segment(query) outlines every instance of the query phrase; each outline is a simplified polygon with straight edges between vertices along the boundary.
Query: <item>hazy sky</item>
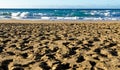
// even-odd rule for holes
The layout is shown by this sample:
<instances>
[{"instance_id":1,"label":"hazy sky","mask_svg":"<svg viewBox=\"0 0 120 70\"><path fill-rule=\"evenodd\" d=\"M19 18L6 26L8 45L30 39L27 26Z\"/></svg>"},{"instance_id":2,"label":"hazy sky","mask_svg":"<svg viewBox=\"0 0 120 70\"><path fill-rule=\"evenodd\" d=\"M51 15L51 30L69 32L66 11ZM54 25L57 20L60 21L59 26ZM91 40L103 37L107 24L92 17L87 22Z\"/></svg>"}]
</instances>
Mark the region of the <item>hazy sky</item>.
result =
<instances>
[{"instance_id":1,"label":"hazy sky","mask_svg":"<svg viewBox=\"0 0 120 70\"><path fill-rule=\"evenodd\" d=\"M120 0L0 0L0 8L120 8Z\"/></svg>"}]
</instances>

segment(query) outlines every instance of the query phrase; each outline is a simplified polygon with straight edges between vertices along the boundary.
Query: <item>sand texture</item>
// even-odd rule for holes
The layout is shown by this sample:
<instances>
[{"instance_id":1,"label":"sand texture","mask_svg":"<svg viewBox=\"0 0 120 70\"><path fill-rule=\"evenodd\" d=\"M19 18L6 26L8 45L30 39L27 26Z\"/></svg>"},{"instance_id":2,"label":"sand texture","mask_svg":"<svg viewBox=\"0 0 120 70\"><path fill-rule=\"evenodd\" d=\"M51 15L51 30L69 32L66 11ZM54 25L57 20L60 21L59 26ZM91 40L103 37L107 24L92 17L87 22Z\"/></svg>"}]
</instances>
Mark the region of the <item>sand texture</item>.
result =
<instances>
[{"instance_id":1,"label":"sand texture","mask_svg":"<svg viewBox=\"0 0 120 70\"><path fill-rule=\"evenodd\" d=\"M81 23L39 23L34 24L14 23L2 23L1 21L0 26L0 70L120 70L120 23L104 23L106 22L98 23L87 22Z\"/></svg>"}]
</instances>

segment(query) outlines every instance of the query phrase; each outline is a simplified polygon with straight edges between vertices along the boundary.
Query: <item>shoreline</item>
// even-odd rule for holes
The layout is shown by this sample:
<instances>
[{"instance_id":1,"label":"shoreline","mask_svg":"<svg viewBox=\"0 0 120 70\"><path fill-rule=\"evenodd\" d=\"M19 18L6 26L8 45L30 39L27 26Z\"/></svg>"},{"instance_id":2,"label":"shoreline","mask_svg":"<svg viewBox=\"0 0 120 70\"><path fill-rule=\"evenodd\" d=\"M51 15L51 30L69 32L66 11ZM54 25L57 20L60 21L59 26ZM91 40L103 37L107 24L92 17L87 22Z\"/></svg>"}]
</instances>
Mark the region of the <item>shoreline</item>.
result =
<instances>
[{"instance_id":1,"label":"shoreline","mask_svg":"<svg viewBox=\"0 0 120 70\"><path fill-rule=\"evenodd\" d=\"M107 20L105 21L97 20L93 21L95 20L85 20L87 21L81 20L0 20L0 23L26 23L24 24L29 23L120 23L120 21L118 20L109 20L111 21Z\"/></svg>"}]
</instances>

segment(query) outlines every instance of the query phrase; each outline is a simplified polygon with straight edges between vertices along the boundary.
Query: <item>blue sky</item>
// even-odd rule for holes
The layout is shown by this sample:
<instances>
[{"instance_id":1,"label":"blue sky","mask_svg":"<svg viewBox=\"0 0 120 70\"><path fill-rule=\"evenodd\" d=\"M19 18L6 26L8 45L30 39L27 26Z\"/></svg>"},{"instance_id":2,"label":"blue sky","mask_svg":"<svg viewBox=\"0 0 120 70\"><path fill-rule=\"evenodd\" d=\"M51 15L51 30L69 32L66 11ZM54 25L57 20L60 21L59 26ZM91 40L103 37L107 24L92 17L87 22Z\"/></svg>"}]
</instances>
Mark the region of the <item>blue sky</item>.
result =
<instances>
[{"instance_id":1,"label":"blue sky","mask_svg":"<svg viewBox=\"0 0 120 70\"><path fill-rule=\"evenodd\" d=\"M120 0L0 0L0 8L120 8Z\"/></svg>"}]
</instances>

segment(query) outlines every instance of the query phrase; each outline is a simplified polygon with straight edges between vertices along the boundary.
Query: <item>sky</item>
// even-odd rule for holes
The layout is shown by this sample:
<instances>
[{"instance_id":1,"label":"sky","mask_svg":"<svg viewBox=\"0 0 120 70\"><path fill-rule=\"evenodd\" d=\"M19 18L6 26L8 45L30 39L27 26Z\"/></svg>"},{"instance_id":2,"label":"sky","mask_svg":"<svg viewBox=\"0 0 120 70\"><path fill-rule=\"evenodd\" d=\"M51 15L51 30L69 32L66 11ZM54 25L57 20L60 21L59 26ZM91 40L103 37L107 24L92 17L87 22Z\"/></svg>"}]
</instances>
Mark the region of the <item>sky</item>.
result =
<instances>
[{"instance_id":1,"label":"sky","mask_svg":"<svg viewBox=\"0 0 120 70\"><path fill-rule=\"evenodd\" d=\"M120 0L0 0L0 8L120 8Z\"/></svg>"}]
</instances>

